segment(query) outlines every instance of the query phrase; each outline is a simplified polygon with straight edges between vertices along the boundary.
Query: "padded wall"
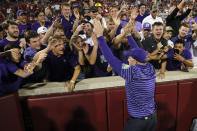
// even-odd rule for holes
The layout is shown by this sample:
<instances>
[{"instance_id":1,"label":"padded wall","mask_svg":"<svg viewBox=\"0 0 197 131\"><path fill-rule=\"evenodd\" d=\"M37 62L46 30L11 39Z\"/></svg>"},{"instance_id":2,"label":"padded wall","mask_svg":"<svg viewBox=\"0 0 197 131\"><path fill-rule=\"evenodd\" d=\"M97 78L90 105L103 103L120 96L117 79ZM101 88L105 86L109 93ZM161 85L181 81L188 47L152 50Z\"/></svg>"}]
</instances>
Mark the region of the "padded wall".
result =
<instances>
[{"instance_id":1,"label":"padded wall","mask_svg":"<svg viewBox=\"0 0 197 131\"><path fill-rule=\"evenodd\" d=\"M69 94L57 95L38 97L33 97L28 99L28 103L30 111L32 116L33 126L35 131L52 131L50 130L67 131L107 131L107 123L106 100L106 94L105 90L95 90L93 91L85 92L81 92Z\"/></svg>"}]
</instances>

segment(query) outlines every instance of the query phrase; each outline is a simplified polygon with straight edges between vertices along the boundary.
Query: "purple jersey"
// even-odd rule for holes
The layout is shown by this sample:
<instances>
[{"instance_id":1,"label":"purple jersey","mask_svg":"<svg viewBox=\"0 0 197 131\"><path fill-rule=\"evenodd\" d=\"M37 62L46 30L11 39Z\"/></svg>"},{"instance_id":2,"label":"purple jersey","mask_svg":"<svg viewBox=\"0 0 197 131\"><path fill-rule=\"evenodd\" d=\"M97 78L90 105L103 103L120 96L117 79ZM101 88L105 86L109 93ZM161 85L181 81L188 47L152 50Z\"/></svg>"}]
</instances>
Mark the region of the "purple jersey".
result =
<instances>
[{"instance_id":1,"label":"purple jersey","mask_svg":"<svg viewBox=\"0 0 197 131\"><path fill-rule=\"evenodd\" d=\"M172 49L168 51L166 55L167 55L167 64L166 68L168 71L181 70L181 66L182 62L177 60L173 58L174 54L174 49ZM187 60L192 59L192 55L190 51L186 49L181 53L181 56Z\"/></svg>"}]
</instances>

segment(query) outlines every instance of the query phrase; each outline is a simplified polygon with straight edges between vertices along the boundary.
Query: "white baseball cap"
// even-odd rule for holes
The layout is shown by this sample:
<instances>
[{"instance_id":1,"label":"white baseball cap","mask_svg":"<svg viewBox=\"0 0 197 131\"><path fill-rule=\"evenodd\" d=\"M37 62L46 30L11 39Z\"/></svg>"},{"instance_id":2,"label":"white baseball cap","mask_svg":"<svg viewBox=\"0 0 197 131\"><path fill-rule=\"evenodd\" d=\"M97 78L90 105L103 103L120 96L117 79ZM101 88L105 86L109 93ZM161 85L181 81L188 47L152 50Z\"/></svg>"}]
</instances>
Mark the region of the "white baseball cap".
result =
<instances>
[{"instance_id":1,"label":"white baseball cap","mask_svg":"<svg viewBox=\"0 0 197 131\"><path fill-rule=\"evenodd\" d=\"M37 30L37 33L40 34L46 33L47 32L47 28L43 26L41 28L40 26Z\"/></svg>"}]
</instances>

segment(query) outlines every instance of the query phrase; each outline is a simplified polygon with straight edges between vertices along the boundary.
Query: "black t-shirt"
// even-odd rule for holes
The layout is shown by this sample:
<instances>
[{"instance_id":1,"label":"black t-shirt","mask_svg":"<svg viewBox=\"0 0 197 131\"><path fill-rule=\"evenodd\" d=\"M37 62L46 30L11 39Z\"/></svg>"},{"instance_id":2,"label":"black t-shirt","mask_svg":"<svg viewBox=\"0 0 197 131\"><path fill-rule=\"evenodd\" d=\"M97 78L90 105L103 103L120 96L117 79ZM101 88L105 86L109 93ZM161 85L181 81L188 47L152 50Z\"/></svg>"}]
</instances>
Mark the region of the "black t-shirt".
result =
<instances>
[{"instance_id":1,"label":"black t-shirt","mask_svg":"<svg viewBox=\"0 0 197 131\"><path fill-rule=\"evenodd\" d=\"M155 50L157 49L157 43L158 43L155 39L153 35L149 36L151 37L144 38L146 39L142 41L142 43L144 50L150 53L151 53ZM150 63L153 64L153 65L156 69L160 69L161 67L161 65L159 61L157 60L151 60ZM167 40L163 38L161 38L160 41L162 43L163 47L162 47L163 49L166 45L167 47Z\"/></svg>"}]
</instances>

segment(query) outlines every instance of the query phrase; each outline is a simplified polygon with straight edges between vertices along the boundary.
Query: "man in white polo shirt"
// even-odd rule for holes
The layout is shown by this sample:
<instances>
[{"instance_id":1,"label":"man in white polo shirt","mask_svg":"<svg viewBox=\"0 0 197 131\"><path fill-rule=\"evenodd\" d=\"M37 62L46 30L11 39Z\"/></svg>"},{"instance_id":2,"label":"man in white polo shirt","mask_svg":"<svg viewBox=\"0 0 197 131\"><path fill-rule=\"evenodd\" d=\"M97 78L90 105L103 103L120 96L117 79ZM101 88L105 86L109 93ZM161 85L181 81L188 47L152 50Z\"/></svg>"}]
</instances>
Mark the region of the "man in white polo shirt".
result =
<instances>
[{"instance_id":1,"label":"man in white polo shirt","mask_svg":"<svg viewBox=\"0 0 197 131\"><path fill-rule=\"evenodd\" d=\"M158 17L158 6L157 5L153 5L151 8L150 13L150 15L144 18L143 22L142 20L142 25L144 25L144 23L150 23L151 25L151 26L156 22L162 22L163 24L163 21L161 17Z\"/></svg>"}]
</instances>

